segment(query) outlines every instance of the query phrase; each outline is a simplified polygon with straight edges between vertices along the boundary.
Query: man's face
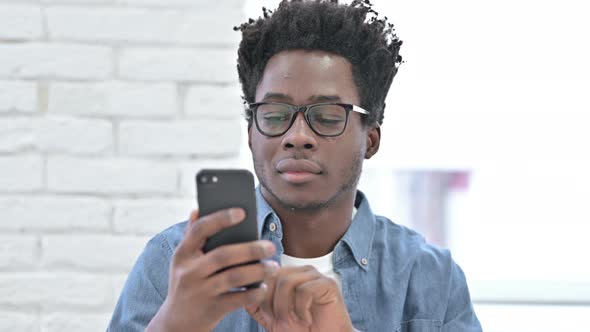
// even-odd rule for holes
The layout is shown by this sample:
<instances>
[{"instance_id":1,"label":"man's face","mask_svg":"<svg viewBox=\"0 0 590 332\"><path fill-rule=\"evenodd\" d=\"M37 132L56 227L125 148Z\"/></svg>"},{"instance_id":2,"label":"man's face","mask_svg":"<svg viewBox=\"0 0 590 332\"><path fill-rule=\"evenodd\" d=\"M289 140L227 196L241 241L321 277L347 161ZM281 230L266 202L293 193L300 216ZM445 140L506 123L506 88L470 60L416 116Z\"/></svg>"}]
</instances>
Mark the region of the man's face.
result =
<instances>
[{"instance_id":1,"label":"man's face","mask_svg":"<svg viewBox=\"0 0 590 332\"><path fill-rule=\"evenodd\" d=\"M361 171L363 159L370 156L376 152L379 136L374 128L367 129L361 122L361 113L350 112L348 123L342 135L335 137L321 137L314 133L305 121L302 113L298 113L293 125L284 135L277 137L267 137L260 133L254 123L249 130L249 142L253 157L255 171L261 184L264 197L271 202L275 202L286 208L313 209L328 207L345 193L355 190ZM354 82L350 62L341 56L319 51L290 50L276 54L269 60L256 91L256 102L280 102L295 105L305 105L324 102L339 102L360 105L358 90Z\"/></svg>"}]
</instances>

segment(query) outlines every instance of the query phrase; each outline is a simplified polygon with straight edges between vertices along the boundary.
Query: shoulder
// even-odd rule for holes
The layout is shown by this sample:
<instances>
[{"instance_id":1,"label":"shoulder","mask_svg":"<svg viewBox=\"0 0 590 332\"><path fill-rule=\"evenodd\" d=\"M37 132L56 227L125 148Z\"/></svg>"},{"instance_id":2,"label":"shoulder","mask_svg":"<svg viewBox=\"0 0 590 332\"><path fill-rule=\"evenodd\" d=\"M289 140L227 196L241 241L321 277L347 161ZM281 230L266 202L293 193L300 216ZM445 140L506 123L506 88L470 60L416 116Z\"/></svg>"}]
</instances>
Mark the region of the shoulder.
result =
<instances>
[{"instance_id":1,"label":"shoulder","mask_svg":"<svg viewBox=\"0 0 590 332\"><path fill-rule=\"evenodd\" d=\"M417 232L405 226L397 224L385 217L381 216L375 216L376 228L374 242L374 247L377 251L381 251L385 259L398 271L409 270L419 270L419 272L426 272L432 276L433 273L438 275L442 278L448 278L454 263L449 250L430 244Z\"/></svg>"},{"instance_id":2,"label":"shoulder","mask_svg":"<svg viewBox=\"0 0 590 332\"><path fill-rule=\"evenodd\" d=\"M172 250L176 249L184 237L184 231L189 221L183 221L169 227L154 236L150 241L160 245L167 247Z\"/></svg>"},{"instance_id":3,"label":"shoulder","mask_svg":"<svg viewBox=\"0 0 590 332\"><path fill-rule=\"evenodd\" d=\"M152 237L148 243L144 252L147 253L155 251L162 252L167 256L172 256L176 248L182 240L184 236L184 231L188 223L187 221L183 221L171 226Z\"/></svg>"},{"instance_id":4,"label":"shoulder","mask_svg":"<svg viewBox=\"0 0 590 332\"><path fill-rule=\"evenodd\" d=\"M138 258L131 273L142 273L140 274L151 273L154 275L158 275L164 266L169 266L175 251L184 236L184 230L188 222L184 221L171 226L152 237L146 244Z\"/></svg>"},{"instance_id":5,"label":"shoulder","mask_svg":"<svg viewBox=\"0 0 590 332\"><path fill-rule=\"evenodd\" d=\"M183 222L172 226L157 234L150 239L128 275L109 325L108 331L143 331L164 301L168 290L168 273L174 251L182 239L187 222Z\"/></svg>"},{"instance_id":6,"label":"shoulder","mask_svg":"<svg viewBox=\"0 0 590 332\"><path fill-rule=\"evenodd\" d=\"M449 312L470 306L470 299L464 274L461 269L454 261L449 250L430 244L417 232L407 227L393 223L389 219L382 217L376 217L377 227L374 243L374 254L378 255L381 266L380 271L392 288L399 287L406 290L405 303L426 312L430 313L442 321L446 321Z\"/></svg>"}]
</instances>

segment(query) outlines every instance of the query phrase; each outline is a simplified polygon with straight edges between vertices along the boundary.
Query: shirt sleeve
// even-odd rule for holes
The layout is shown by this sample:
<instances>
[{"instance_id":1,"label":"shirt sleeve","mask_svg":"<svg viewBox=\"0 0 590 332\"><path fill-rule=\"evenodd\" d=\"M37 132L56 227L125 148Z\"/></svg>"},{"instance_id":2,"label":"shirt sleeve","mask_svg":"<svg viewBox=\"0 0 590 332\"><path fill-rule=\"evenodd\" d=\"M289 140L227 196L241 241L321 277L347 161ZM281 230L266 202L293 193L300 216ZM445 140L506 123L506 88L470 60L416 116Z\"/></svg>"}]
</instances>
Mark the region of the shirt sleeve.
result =
<instances>
[{"instance_id":1,"label":"shirt sleeve","mask_svg":"<svg viewBox=\"0 0 590 332\"><path fill-rule=\"evenodd\" d=\"M454 262L452 262L450 279L449 300L442 328L442 332L481 332L482 328L474 311L464 273L458 265Z\"/></svg>"},{"instance_id":2,"label":"shirt sleeve","mask_svg":"<svg viewBox=\"0 0 590 332\"><path fill-rule=\"evenodd\" d=\"M113 313L107 332L127 332L144 331L148 324L158 311L165 299L167 292L168 277L170 262L173 251L169 244L160 234L149 241L144 250L136 262L128 276Z\"/></svg>"}]
</instances>

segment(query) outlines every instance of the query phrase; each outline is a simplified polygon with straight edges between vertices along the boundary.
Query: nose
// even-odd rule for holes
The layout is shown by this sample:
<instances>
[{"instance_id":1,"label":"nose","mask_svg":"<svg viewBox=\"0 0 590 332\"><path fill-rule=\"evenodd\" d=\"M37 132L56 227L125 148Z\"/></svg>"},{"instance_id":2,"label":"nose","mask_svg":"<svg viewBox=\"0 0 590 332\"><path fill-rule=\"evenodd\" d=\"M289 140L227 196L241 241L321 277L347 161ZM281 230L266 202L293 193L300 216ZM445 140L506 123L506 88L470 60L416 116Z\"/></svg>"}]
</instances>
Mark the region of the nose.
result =
<instances>
[{"instance_id":1,"label":"nose","mask_svg":"<svg viewBox=\"0 0 590 332\"><path fill-rule=\"evenodd\" d=\"M312 150L316 148L317 146L316 136L307 123L304 116L303 112L298 112L295 116L294 122L290 129L283 135L283 142L282 142L284 149L305 149Z\"/></svg>"}]
</instances>

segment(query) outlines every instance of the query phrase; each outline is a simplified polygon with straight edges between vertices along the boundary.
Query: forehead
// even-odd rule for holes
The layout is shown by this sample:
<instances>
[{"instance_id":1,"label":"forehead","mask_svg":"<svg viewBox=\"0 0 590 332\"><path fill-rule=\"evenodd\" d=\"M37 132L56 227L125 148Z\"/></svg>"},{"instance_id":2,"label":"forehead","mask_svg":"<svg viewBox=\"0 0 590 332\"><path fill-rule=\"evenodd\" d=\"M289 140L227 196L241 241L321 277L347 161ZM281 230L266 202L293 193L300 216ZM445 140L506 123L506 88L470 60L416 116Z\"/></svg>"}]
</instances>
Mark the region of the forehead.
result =
<instances>
[{"instance_id":1,"label":"forehead","mask_svg":"<svg viewBox=\"0 0 590 332\"><path fill-rule=\"evenodd\" d=\"M290 50L278 53L271 57L266 66L256 91L256 101L261 101L267 93L278 93L290 96L295 104L302 104L314 96L339 96L343 102L359 104L358 90L353 78L351 63L345 57L322 51Z\"/></svg>"}]
</instances>

